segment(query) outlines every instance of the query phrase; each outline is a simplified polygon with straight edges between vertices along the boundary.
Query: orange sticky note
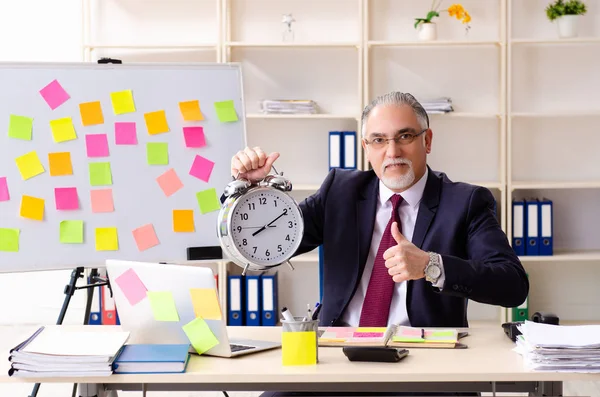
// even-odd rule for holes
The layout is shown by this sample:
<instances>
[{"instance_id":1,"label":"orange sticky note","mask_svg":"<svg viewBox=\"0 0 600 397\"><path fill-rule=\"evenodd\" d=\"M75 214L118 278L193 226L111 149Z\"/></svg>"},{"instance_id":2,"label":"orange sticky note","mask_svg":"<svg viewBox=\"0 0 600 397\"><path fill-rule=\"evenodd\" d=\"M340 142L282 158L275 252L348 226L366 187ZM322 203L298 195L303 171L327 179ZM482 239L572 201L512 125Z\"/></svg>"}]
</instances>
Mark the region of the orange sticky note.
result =
<instances>
[{"instance_id":1,"label":"orange sticky note","mask_svg":"<svg viewBox=\"0 0 600 397\"><path fill-rule=\"evenodd\" d=\"M112 189L108 188L109 189L99 189L91 190L90 193L92 212L95 213L114 212L114 204L112 192Z\"/></svg>"},{"instance_id":2,"label":"orange sticky note","mask_svg":"<svg viewBox=\"0 0 600 397\"><path fill-rule=\"evenodd\" d=\"M72 175L73 173L72 164L71 159L70 152L56 152L48 154L48 158L50 171L50 176L55 176Z\"/></svg>"},{"instance_id":3,"label":"orange sticky note","mask_svg":"<svg viewBox=\"0 0 600 397\"><path fill-rule=\"evenodd\" d=\"M139 251L143 251L148 249L159 244L158 238L156 234L152 224L148 224L133 230L133 236L136 242Z\"/></svg>"},{"instance_id":4,"label":"orange sticky note","mask_svg":"<svg viewBox=\"0 0 600 397\"><path fill-rule=\"evenodd\" d=\"M172 168L167 171L156 178L157 181L164 194L168 197L170 196L182 188L183 188L183 184L173 168Z\"/></svg>"},{"instance_id":5,"label":"orange sticky note","mask_svg":"<svg viewBox=\"0 0 600 397\"><path fill-rule=\"evenodd\" d=\"M20 211L20 216L26 218L35 220L42 221L44 216L44 199L39 198L25 195L22 196Z\"/></svg>"},{"instance_id":6,"label":"orange sticky note","mask_svg":"<svg viewBox=\"0 0 600 397\"><path fill-rule=\"evenodd\" d=\"M221 320L222 316L215 288L192 288L190 291L192 303L194 308L195 316L205 319Z\"/></svg>"},{"instance_id":7,"label":"orange sticky note","mask_svg":"<svg viewBox=\"0 0 600 397\"><path fill-rule=\"evenodd\" d=\"M194 221L194 215L193 210L173 210L173 232L195 232Z\"/></svg>"},{"instance_id":8,"label":"orange sticky note","mask_svg":"<svg viewBox=\"0 0 600 397\"><path fill-rule=\"evenodd\" d=\"M200 121L204 120L203 114L201 112L198 100L187 101L179 102L180 111L185 121Z\"/></svg>"},{"instance_id":9,"label":"orange sticky note","mask_svg":"<svg viewBox=\"0 0 600 397\"><path fill-rule=\"evenodd\" d=\"M38 156L36 151L32 151L28 153L23 155L16 158L15 161L19 170L23 180L26 180L40 174L44 172L45 170Z\"/></svg>"},{"instance_id":10,"label":"orange sticky note","mask_svg":"<svg viewBox=\"0 0 600 397\"><path fill-rule=\"evenodd\" d=\"M166 115L164 110L160 110L143 114L146 124L149 135L154 135L162 133L169 132L169 127L167 122Z\"/></svg>"},{"instance_id":11,"label":"orange sticky note","mask_svg":"<svg viewBox=\"0 0 600 397\"><path fill-rule=\"evenodd\" d=\"M99 101L89 102L79 104L80 112L83 126L95 125L104 123L104 120L101 105Z\"/></svg>"}]
</instances>

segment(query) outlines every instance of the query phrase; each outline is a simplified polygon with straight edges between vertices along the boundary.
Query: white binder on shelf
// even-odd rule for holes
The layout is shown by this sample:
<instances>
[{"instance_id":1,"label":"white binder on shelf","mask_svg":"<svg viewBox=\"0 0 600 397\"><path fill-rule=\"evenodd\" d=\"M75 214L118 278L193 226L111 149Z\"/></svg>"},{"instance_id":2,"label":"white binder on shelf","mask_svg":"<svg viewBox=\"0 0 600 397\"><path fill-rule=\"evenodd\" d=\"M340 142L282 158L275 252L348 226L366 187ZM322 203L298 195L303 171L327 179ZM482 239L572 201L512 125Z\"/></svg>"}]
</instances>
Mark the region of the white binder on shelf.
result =
<instances>
[{"instance_id":1,"label":"white binder on shelf","mask_svg":"<svg viewBox=\"0 0 600 397\"><path fill-rule=\"evenodd\" d=\"M356 158L356 141L357 139L355 131L342 131L343 139L343 167L349 169L357 169Z\"/></svg>"},{"instance_id":2,"label":"white binder on shelf","mask_svg":"<svg viewBox=\"0 0 600 397\"><path fill-rule=\"evenodd\" d=\"M343 144L342 135L340 131L329 131L329 170L336 168L343 168L343 161L342 152Z\"/></svg>"}]
</instances>

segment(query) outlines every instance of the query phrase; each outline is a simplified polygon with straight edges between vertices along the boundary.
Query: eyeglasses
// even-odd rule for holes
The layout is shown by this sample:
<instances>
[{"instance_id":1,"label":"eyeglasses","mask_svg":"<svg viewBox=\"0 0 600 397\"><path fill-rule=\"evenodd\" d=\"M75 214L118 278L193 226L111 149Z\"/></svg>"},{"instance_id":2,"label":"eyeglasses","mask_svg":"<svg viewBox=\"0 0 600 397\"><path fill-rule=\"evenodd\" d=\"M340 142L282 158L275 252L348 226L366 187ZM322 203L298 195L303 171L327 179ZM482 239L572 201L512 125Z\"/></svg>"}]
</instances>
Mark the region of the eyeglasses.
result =
<instances>
[{"instance_id":1,"label":"eyeglasses","mask_svg":"<svg viewBox=\"0 0 600 397\"><path fill-rule=\"evenodd\" d=\"M411 144L415 139L417 137L421 135L428 130L427 128L416 134L408 133L404 133L397 135L393 138L376 137L370 140L364 139L365 143L370 146L374 149L382 149L387 146L389 141L394 141L395 144L406 145Z\"/></svg>"}]
</instances>

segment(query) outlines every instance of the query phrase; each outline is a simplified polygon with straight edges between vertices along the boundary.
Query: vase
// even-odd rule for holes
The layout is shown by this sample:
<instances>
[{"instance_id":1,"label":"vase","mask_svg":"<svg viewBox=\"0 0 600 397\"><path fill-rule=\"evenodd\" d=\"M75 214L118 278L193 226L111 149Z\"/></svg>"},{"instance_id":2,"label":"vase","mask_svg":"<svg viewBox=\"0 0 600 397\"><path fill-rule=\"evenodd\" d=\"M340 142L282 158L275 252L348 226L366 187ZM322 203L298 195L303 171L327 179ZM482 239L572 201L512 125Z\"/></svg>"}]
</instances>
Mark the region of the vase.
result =
<instances>
[{"instance_id":1,"label":"vase","mask_svg":"<svg viewBox=\"0 0 600 397\"><path fill-rule=\"evenodd\" d=\"M578 33L579 15L563 15L557 19L558 32L559 38L570 38L577 37Z\"/></svg>"},{"instance_id":2,"label":"vase","mask_svg":"<svg viewBox=\"0 0 600 397\"><path fill-rule=\"evenodd\" d=\"M431 22L429 23L422 23L419 25L418 36L420 40L429 41L438 39L437 38L437 26L435 23Z\"/></svg>"}]
</instances>

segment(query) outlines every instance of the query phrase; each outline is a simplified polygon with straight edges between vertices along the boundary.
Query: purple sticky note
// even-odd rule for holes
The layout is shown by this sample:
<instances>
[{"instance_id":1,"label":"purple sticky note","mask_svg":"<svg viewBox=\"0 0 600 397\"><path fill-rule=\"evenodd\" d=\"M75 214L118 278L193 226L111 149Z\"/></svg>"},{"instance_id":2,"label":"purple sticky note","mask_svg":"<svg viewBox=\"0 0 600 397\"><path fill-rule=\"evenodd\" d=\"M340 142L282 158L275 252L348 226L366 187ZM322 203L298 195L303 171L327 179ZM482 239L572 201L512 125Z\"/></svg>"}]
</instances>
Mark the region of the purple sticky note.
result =
<instances>
[{"instance_id":1,"label":"purple sticky note","mask_svg":"<svg viewBox=\"0 0 600 397\"><path fill-rule=\"evenodd\" d=\"M183 129L186 147L203 147L206 145L204 132L203 131L203 127L198 126L196 127L184 127Z\"/></svg>"},{"instance_id":2,"label":"purple sticky note","mask_svg":"<svg viewBox=\"0 0 600 397\"><path fill-rule=\"evenodd\" d=\"M69 94L66 92L57 80L54 80L39 91L46 102L50 107L53 110L62 104L70 98Z\"/></svg>"},{"instance_id":3,"label":"purple sticky note","mask_svg":"<svg viewBox=\"0 0 600 397\"><path fill-rule=\"evenodd\" d=\"M0 177L0 201L8 201L10 198L7 182L7 178L5 177Z\"/></svg>"},{"instance_id":4,"label":"purple sticky note","mask_svg":"<svg viewBox=\"0 0 600 397\"><path fill-rule=\"evenodd\" d=\"M214 166L214 162L211 161L201 156L196 155L193 163L189 172L189 174L193 176L206 182L208 182Z\"/></svg>"},{"instance_id":5,"label":"purple sticky note","mask_svg":"<svg viewBox=\"0 0 600 397\"><path fill-rule=\"evenodd\" d=\"M87 153L88 157L105 157L109 156L109 152L107 136L106 134L87 134L86 137L86 141Z\"/></svg>"},{"instance_id":6,"label":"purple sticky note","mask_svg":"<svg viewBox=\"0 0 600 397\"><path fill-rule=\"evenodd\" d=\"M141 301L147 296L146 294L147 290L145 286L136 273L133 269L129 269L116 278L115 281L126 297L131 305L135 305Z\"/></svg>"},{"instance_id":7,"label":"purple sticky note","mask_svg":"<svg viewBox=\"0 0 600 397\"><path fill-rule=\"evenodd\" d=\"M115 122L115 143L118 145L137 145L136 122Z\"/></svg>"},{"instance_id":8,"label":"purple sticky note","mask_svg":"<svg viewBox=\"0 0 600 397\"><path fill-rule=\"evenodd\" d=\"M56 210L75 210L79 209L79 202L77 193L77 189L74 187L67 188L55 188L55 194Z\"/></svg>"}]
</instances>

